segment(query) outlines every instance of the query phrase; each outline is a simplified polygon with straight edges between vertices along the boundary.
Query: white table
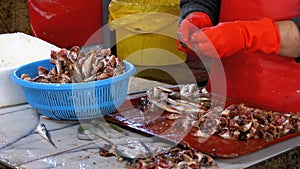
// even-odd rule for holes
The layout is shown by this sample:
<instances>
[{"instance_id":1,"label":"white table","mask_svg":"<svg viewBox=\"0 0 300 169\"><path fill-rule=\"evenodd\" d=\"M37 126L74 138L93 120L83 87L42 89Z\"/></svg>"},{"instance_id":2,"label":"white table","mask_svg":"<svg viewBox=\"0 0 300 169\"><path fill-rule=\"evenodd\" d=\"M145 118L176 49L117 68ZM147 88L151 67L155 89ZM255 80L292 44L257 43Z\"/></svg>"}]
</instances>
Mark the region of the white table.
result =
<instances>
[{"instance_id":1,"label":"white table","mask_svg":"<svg viewBox=\"0 0 300 169\"><path fill-rule=\"evenodd\" d=\"M95 141L86 141L77 139L77 130L80 125L81 121L61 121L43 118L31 108L29 104L0 108L0 161L3 165L13 167L36 169L47 168L81 168L125 168L125 162L120 162L114 157L100 157L98 148L107 142L100 139ZM226 168L231 169L246 168L263 161L269 158L274 157L290 150L300 145L300 136L288 140L268 147L254 153L237 158L231 159L216 159L218 168ZM126 130L127 136L110 140L115 143L123 143L129 140L134 140L139 138L150 147L154 148L162 145L166 145L166 143L156 141L151 138ZM161 84L157 82L136 78L131 78L129 88L129 92L145 90L155 85ZM47 126L53 141L58 148L55 148L33 131L39 122L43 123ZM300 161L298 157L298 162Z\"/></svg>"}]
</instances>

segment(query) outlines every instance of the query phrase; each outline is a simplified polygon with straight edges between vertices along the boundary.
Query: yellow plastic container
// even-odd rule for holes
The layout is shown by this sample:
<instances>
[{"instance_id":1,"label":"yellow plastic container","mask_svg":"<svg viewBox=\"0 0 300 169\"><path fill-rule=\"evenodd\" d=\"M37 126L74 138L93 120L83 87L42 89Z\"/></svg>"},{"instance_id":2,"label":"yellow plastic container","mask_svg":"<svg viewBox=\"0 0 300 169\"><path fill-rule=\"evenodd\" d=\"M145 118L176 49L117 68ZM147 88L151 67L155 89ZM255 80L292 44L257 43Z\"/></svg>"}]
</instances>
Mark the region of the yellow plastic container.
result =
<instances>
[{"instance_id":1,"label":"yellow plastic container","mask_svg":"<svg viewBox=\"0 0 300 169\"><path fill-rule=\"evenodd\" d=\"M116 40L117 56L130 62L136 65L153 66L162 66L182 63L186 61L186 56L184 52L178 50L176 43L178 24L178 18L180 10L179 5L179 0L111 0L109 7L110 16L109 23L110 28L116 32Z\"/></svg>"}]
</instances>

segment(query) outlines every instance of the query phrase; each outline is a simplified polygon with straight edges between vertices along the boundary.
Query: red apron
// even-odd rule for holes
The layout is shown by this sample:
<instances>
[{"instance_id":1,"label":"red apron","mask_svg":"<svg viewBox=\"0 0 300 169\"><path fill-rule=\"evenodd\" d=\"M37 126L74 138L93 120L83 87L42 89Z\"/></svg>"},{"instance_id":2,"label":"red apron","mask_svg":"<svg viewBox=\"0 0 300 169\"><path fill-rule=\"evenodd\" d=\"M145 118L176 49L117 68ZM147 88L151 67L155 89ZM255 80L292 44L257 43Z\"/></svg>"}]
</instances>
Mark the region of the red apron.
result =
<instances>
[{"instance_id":1,"label":"red apron","mask_svg":"<svg viewBox=\"0 0 300 169\"><path fill-rule=\"evenodd\" d=\"M245 53L241 52L232 56L222 59L220 65L220 61L213 60L211 68L209 83L207 87L211 92L225 95L229 97L236 98L243 101L260 105L282 112L296 112L300 111L300 63L296 63L294 59L276 55L267 55L260 53ZM222 0L220 22L239 20L247 20L258 19L264 17L269 17L275 20L284 20L300 15L300 0L253 0L249 1L241 0ZM222 81L222 76L225 77L225 82Z\"/></svg>"}]
</instances>

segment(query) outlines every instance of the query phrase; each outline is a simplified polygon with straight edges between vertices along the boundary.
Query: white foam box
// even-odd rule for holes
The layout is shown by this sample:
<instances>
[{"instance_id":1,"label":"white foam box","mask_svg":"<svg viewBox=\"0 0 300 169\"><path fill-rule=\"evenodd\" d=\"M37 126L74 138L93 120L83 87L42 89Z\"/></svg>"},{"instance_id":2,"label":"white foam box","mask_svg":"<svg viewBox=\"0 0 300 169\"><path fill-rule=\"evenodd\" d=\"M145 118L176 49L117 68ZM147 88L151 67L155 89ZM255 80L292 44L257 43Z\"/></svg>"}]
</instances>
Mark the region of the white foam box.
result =
<instances>
[{"instance_id":1,"label":"white foam box","mask_svg":"<svg viewBox=\"0 0 300 169\"><path fill-rule=\"evenodd\" d=\"M4 107L22 104L27 102L24 97L20 86L14 83L11 79L11 75L14 69L25 64L44 59L49 59L50 57L51 50L60 50L60 48L54 45L37 38L20 32L15 32L17 33L0 34L0 95L0 107Z\"/></svg>"}]
</instances>

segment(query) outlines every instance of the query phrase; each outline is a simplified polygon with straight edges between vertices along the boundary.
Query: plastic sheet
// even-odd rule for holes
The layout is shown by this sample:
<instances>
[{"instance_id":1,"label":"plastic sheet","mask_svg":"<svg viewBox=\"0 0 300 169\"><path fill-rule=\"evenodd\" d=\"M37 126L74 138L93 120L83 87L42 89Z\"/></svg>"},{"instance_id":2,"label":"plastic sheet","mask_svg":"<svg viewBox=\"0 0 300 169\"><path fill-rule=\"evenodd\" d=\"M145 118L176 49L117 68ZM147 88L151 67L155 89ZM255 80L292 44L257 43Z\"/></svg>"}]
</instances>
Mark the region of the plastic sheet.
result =
<instances>
[{"instance_id":1,"label":"plastic sheet","mask_svg":"<svg viewBox=\"0 0 300 169\"><path fill-rule=\"evenodd\" d=\"M185 54L178 50L176 43L178 24L178 18L180 11L179 0L111 0L109 7L109 28L116 31L117 52L120 57L129 61L136 65L157 66L169 65L183 63L186 59Z\"/></svg>"},{"instance_id":2,"label":"plastic sheet","mask_svg":"<svg viewBox=\"0 0 300 169\"><path fill-rule=\"evenodd\" d=\"M115 29L126 26L126 29L130 30L134 32L154 32L158 30L162 29L168 26L177 21L177 17L168 17L168 15L161 15L161 13L165 13L177 16L179 15L179 1L177 0L119 0L111 0L109 7L110 14L109 21L109 25L111 29ZM138 26L139 30L136 29ZM125 17L130 16L131 17Z\"/></svg>"},{"instance_id":3,"label":"plastic sheet","mask_svg":"<svg viewBox=\"0 0 300 169\"><path fill-rule=\"evenodd\" d=\"M58 46L61 47L69 48L76 45L82 46L83 45L90 45L102 42L102 32L97 30L100 30L103 24L102 13L102 0L91 0L87 3L86 1L78 0L28 0L28 6L30 18L30 23L33 35Z\"/></svg>"}]
</instances>

